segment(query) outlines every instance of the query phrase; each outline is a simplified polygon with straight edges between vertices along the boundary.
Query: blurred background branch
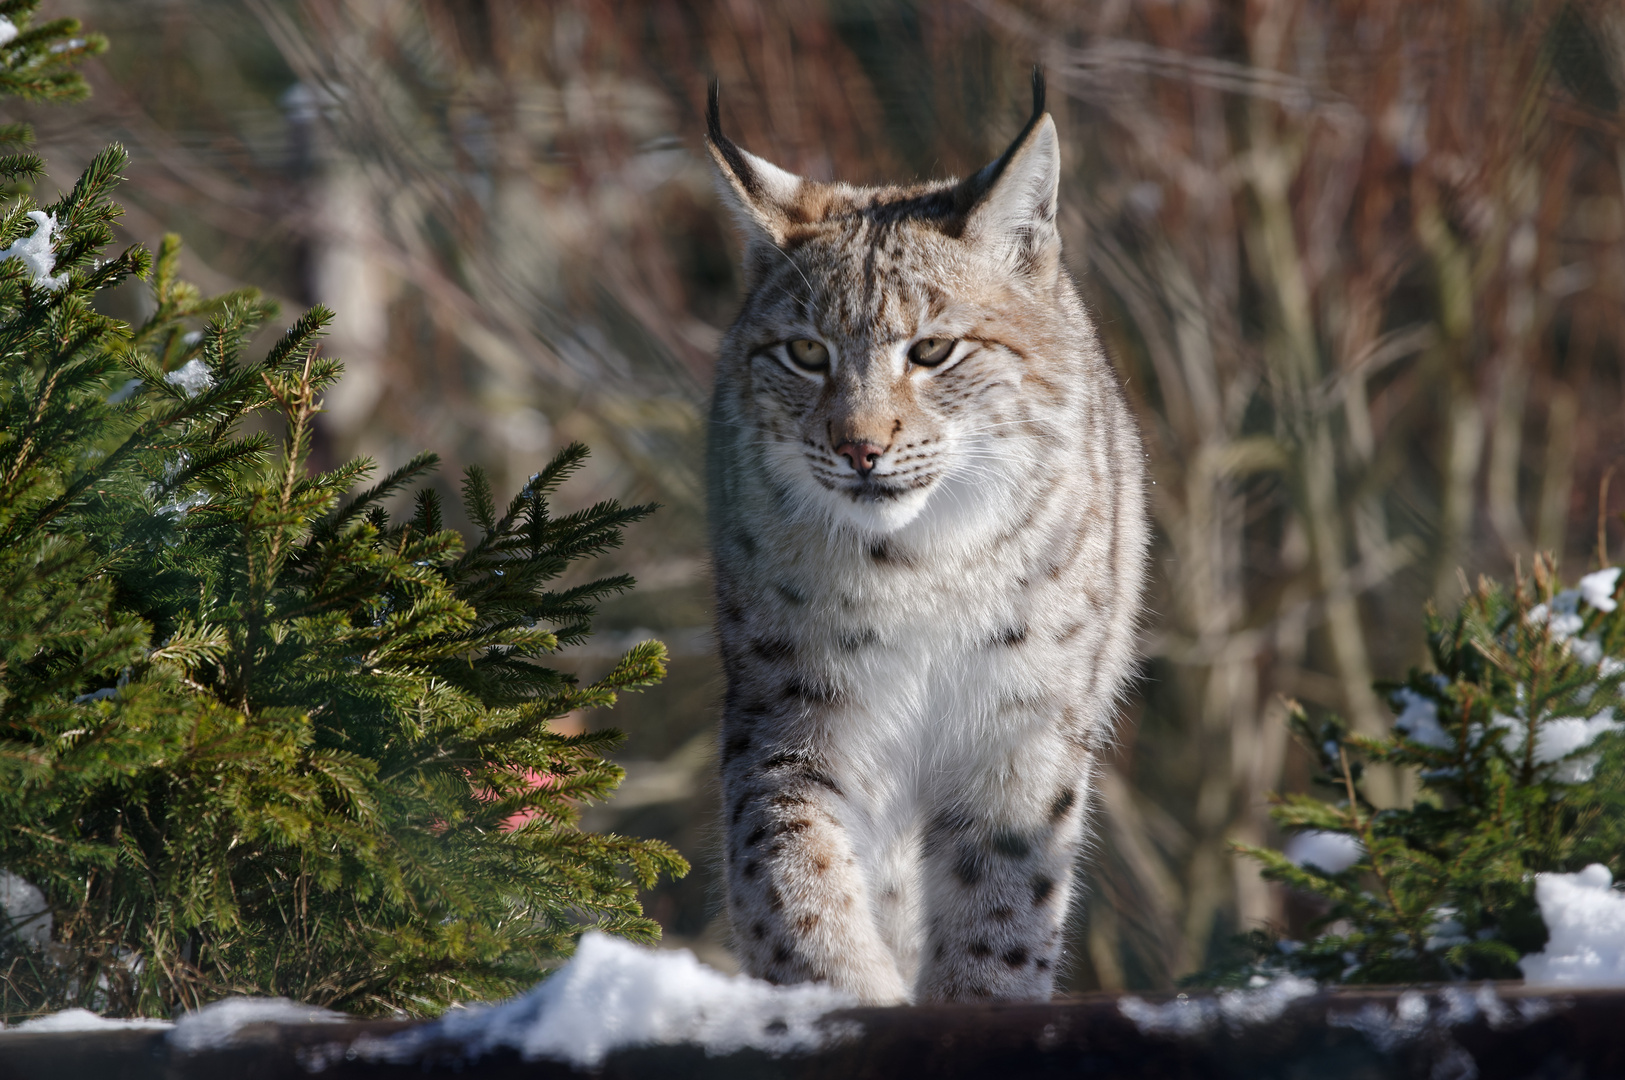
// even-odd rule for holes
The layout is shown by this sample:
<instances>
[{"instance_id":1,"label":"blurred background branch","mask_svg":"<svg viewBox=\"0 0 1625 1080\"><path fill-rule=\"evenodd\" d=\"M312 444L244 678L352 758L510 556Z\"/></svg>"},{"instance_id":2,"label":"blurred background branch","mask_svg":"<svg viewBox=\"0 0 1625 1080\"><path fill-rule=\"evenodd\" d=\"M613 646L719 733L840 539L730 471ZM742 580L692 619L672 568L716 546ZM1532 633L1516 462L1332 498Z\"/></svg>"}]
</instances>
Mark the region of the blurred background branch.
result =
<instances>
[{"instance_id":1,"label":"blurred background branch","mask_svg":"<svg viewBox=\"0 0 1625 1080\"><path fill-rule=\"evenodd\" d=\"M1045 64L1066 152L1063 219L1070 257L1141 416L1153 473L1159 538L1145 677L1102 785L1097 865L1076 935L1073 987L1164 986L1219 957L1237 930L1306 918L1298 902L1226 852L1225 840L1271 843L1264 793L1304 785L1308 764L1288 742L1280 695L1348 715L1356 731L1382 734L1391 717L1369 684L1422 659L1420 604L1456 602L1461 572L1502 572L1537 548L1558 552L1575 572L1595 564L1600 517L1599 481L1624 450L1621 352L1625 297L1625 16L1605 2L1191 2L564 0L63 0L47 13L77 14L118 43L90 72L96 97L78 112L30 116L59 182L113 138L132 148L126 230L145 242L174 227L191 241L187 275L212 291L251 281L340 313L327 347L349 366L322 419L325 460L365 452L394 467L420 444L447 448L446 480L478 461L513 487L571 439L598 451L576 497L659 501L667 507L617 554L641 588L607 610L584 670L655 631L674 647L671 680L615 714L630 731L627 786L590 824L673 840L698 867L648 899L672 941L724 963L718 898L703 866L711 844L710 733L717 682L710 651L699 466L711 352L738 298L731 245L699 144L705 80L722 78L727 127L743 145L805 175L866 181L968 172L992 157L1020 124L1028 65ZM1404 798L1412 779L1373 777L1374 797Z\"/></svg>"}]
</instances>

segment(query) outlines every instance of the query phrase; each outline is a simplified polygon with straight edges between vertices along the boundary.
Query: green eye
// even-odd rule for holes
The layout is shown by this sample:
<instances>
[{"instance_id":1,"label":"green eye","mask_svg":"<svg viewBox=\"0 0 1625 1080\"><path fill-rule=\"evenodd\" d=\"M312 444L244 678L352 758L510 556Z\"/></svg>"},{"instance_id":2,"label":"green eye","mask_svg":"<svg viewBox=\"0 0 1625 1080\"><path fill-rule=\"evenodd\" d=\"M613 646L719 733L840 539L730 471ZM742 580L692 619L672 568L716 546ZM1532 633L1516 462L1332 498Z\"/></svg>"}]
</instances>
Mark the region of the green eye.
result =
<instances>
[{"instance_id":1,"label":"green eye","mask_svg":"<svg viewBox=\"0 0 1625 1080\"><path fill-rule=\"evenodd\" d=\"M795 339L787 343L787 350L791 360L799 367L809 371L823 371L828 369L830 356L827 347L821 343L810 339Z\"/></svg>"},{"instance_id":2,"label":"green eye","mask_svg":"<svg viewBox=\"0 0 1625 1080\"><path fill-rule=\"evenodd\" d=\"M926 367L934 367L944 362L949 356L957 343L956 339L944 338L925 338L914 343L910 348L908 354L909 360L914 364Z\"/></svg>"}]
</instances>

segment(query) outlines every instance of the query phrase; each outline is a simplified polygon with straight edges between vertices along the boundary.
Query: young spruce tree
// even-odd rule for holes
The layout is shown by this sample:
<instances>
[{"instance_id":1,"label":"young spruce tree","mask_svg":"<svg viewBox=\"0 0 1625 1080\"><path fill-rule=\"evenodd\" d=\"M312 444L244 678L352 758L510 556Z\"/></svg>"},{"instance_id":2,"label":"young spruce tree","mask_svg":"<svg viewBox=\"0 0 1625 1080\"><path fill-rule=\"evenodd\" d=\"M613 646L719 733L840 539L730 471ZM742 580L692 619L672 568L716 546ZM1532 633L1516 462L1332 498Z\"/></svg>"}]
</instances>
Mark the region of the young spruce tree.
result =
<instances>
[{"instance_id":1,"label":"young spruce tree","mask_svg":"<svg viewBox=\"0 0 1625 1080\"><path fill-rule=\"evenodd\" d=\"M646 941L658 930L641 912L635 891L687 865L662 844L578 831L576 806L608 795L622 775L605 757L617 734L557 735L548 721L659 679L665 657L657 641L634 647L603 680L584 686L544 664L549 655L586 637L597 600L633 584L623 576L562 588L565 569L618 544L622 528L652 510L609 503L554 517L548 500L586 455L579 445L563 451L502 507L478 468L462 484L473 539L446 528L435 491L420 489L410 518L393 521L383 503L435 467L428 453L352 496L373 469L366 460L312 472L309 446L321 393L341 371L316 349L327 311L306 312L258 363L242 357L244 341L275 309L251 290L207 300L175 276L179 242L168 236L154 260L138 246L104 260L118 206L111 199L125 155L105 150L61 201L41 209L16 188L40 172L36 156L0 156L13 196L0 219L0 316L0 865L12 926L0 928L0 1019L83 1005L111 1015L165 1015L229 993L277 995L356 1012L432 1013L452 1002L505 995L537 979L587 924ZM68 100L85 92L70 62L105 45L69 20L30 26L35 3L0 1L0 93ZM133 276L151 283L156 310L139 328L97 314L95 295ZM283 438L243 434L243 420L266 409L282 418ZM24 127L0 130L12 147L27 141Z\"/></svg>"},{"instance_id":2,"label":"young spruce tree","mask_svg":"<svg viewBox=\"0 0 1625 1080\"><path fill-rule=\"evenodd\" d=\"M1606 864L1616 877L1625 871L1625 615L1619 568L1598 570L1564 591L1550 560L1537 557L1531 578L1520 577L1510 591L1483 579L1454 617L1426 616L1433 671L1413 671L1403 683L1382 685L1398 715L1392 736L1380 740L1352 734L1338 717L1315 723L1295 704L1289 722L1318 762L1329 801L1305 794L1279 798L1272 816L1298 838L1283 851L1241 846L1237 849L1262 863L1264 877L1318 899L1323 908L1306 942L1283 940L1262 931L1251 936L1254 962L1226 973L1222 982L1287 970L1335 982L1391 983L1472 978L1519 978L1518 960L1545 947L1547 932L1534 899L1534 873L1577 871L1592 863ZM1418 770L1421 795L1408 807L1378 809L1363 797L1360 778L1365 761Z\"/></svg>"}]
</instances>

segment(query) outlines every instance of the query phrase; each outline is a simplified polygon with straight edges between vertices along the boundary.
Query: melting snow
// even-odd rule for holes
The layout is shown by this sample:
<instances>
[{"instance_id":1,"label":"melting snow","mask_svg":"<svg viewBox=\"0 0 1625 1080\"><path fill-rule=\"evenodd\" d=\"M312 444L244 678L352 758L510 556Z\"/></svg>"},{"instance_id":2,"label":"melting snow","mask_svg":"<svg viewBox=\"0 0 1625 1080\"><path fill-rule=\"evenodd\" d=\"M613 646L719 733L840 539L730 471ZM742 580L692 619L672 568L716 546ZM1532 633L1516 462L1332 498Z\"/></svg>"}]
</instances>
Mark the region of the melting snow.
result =
<instances>
[{"instance_id":1,"label":"melting snow","mask_svg":"<svg viewBox=\"0 0 1625 1080\"><path fill-rule=\"evenodd\" d=\"M232 1045L239 1030L248 1025L262 1023L298 1024L344 1022L351 1017L312 1006L302 1005L287 999L229 998L205 1006L178 1019L168 1037L170 1045L180 1051L190 1053L202 1050L226 1048Z\"/></svg>"},{"instance_id":2,"label":"melting snow","mask_svg":"<svg viewBox=\"0 0 1625 1080\"><path fill-rule=\"evenodd\" d=\"M1136 996L1124 996L1118 1003L1119 1011L1135 1024L1142 1034L1167 1034L1190 1036L1202 1034L1223 1023L1234 1031L1247 1026L1271 1023L1279 1019L1293 1001L1316 994L1318 987L1315 981L1285 973L1262 986L1245 990L1226 990L1210 997L1190 998L1183 994L1161 1005L1153 1005Z\"/></svg>"},{"instance_id":3,"label":"melting snow","mask_svg":"<svg viewBox=\"0 0 1625 1080\"><path fill-rule=\"evenodd\" d=\"M1555 638L1565 640L1571 638L1583 628L1584 618L1579 612L1579 605L1582 601L1594 609L1607 613L1616 610L1617 603L1612 596L1623 568L1615 567L1597 571L1582 578L1576 588L1561 591L1554 595L1550 605L1543 603L1531 608L1526 617L1530 623L1548 623Z\"/></svg>"},{"instance_id":4,"label":"melting snow","mask_svg":"<svg viewBox=\"0 0 1625 1080\"><path fill-rule=\"evenodd\" d=\"M0 261L14 257L21 259L32 276L33 284L48 291L58 291L67 281L66 275L51 276L55 262L54 239L59 230L56 215L37 210L28 212L26 216L35 222L36 228L31 235L19 238L8 247L0 251Z\"/></svg>"},{"instance_id":5,"label":"melting snow","mask_svg":"<svg viewBox=\"0 0 1625 1080\"><path fill-rule=\"evenodd\" d=\"M1560 591L1553 598L1550 604L1542 603L1530 609L1526 617L1527 621L1534 624L1544 623L1548 625L1554 638L1561 641L1570 639L1582 629L1584 620L1577 610L1582 593L1577 589Z\"/></svg>"},{"instance_id":6,"label":"melting snow","mask_svg":"<svg viewBox=\"0 0 1625 1080\"><path fill-rule=\"evenodd\" d=\"M408 1062L427 1044L461 1043L470 1059L502 1047L517 1049L525 1060L547 1058L594 1066L615 1049L646 1044L695 1043L718 1055L749 1047L776 1053L812 1050L852 1032L854 1026L819 1023L824 1013L858 1004L852 997L825 985L776 986L741 975L729 977L700 963L691 952L647 950L596 932L584 935L572 960L533 990L502 1004L453 1010L434 1022L367 1045L363 1055L378 1060Z\"/></svg>"},{"instance_id":7,"label":"melting snow","mask_svg":"<svg viewBox=\"0 0 1625 1080\"><path fill-rule=\"evenodd\" d=\"M1590 745L1603 733L1625 729L1625 724L1615 720L1611 708L1603 708L1590 718L1568 717L1552 717L1541 723L1536 734L1533 760L1536 765L1552 765L1551 778L1560 783L1583 783L1591 780L1598 762L1597 755L1570 756ZM1516 758L1522 754L1527 731L1527 720L1496 714L1492 719L1492 726L1507 731L1502 738L1503 749Z\"/></svg>"},{"instance_id":8,"label":"melting snow","mask_svg":"<svg viewBox=\"0 0 1625 1080\"><path fill-rule=\"evenodd\" d=\"M1393 693L1393 701L1402 708L1393 725L1414 742L1440 749L1451 749L1456 741L1439 723L1437 702L1408 688L1401 688Z\"/></svg>"},{"instance_id":9,"label":"melting snow","mask_svg":"<svg viewBox=\"0 0 1625 1080\"><path fill-rule=\"evenodd\" d=\"M1408 989L1398 997L1392 1014L1383 1006L1375 1002L1369 1003L1357 1012L1328 1011L1327 1026L1351 1028L1360 1032L1381 1052L1387 1053L1425 1031L1428 1025L1429 1009L1425 995L1418 991Z\"/></svg>"},{"instance_id":10,"label":"melting snow","mask_svg":"<svg viewBox=\"0 0 1625 1080\"><path fill-rule=\"evenodd\" d=\"M214 379L206 364L199 358L194 358L179 368L164 376L165 382L179 387L185 395L192 396L214 386Z\"/></svg>"},{"instance_id":11,"label":"melting snow","mask_svg":"<svg viewBox=\"0 0 1625 1080\"><path fill-rule=\"evenodd\" d=\"M1571 654L1582 663L1592 666L1599 666L1605 662L1601 643L1594 637L1588 637L1584 639L1571 639L1568 643L1568 649ZM1617 668L1612 671L1604 671L1600 673L1605 677L1615 672Z\"/></svg>"},{"instance_id":12,"label":"melting snow","mask_svg":"<svg viewBox=\"0 0 1625 1080\"><path fill-rule=\"evenodd\" d=\"M1432 1033L1435 1037L1452 1027L1472 1023L1481 1016L1495 1030L1533 1023L1551 1014L1551 1004L1543 998L1526 998L1516 1001L1515 1008L1500 1000L1492 983L1484 982L1473 993L1460 986L1448 986L1439 991L1435 1002L1430 1003L1428 996L1419 990L1407 990L1399 995L1392 1010L1377 1002L1369 1002L1357 1011L1329 1009L1326 1016L1327 1027L1352 1029L1362 1034L1380 1052L1387 1054L1425 1034ZM1441 1071L1436 1063L1433 1075L1470 1077L1478 1075L1476 1066L1460 1047L1447 1043L1442 1049L1444 1060L1457 1059L1473 1066L1469 1071Z\"/></svg>"},{"instance_id":13,"label":"melting snow","mask_svg":"<svg viewBox=\"0 0 1625 1080\"><path fill-rule=\"evenodd\" d=\"M28 1020L16 1025L2 1028L5 1033L26 1034L99 1031L123 1029L162 1028L172 1027L169 1021L145 1018L125 1019L106 1019L89 1010L81 1008L72 1008L57 1013Z\"/></svg>"},{"instance_id":14,"label":"melting snow","mask_svg":"<svg viewBox=\"0 0 1625 1080\"><path fill-rule=\"evenodd\" d=\"M1613 567L1589 574L1582 578L1578 584L1578 590L1582 599L1591 606L1605 613L1614 611L1618 603L1612 598L1621 574L1621 568Z\"/></svg>"},{"instance_id":15,"label":"melting snow","mask_svg":"<svg viewBox=\"0 0 1625 1080\"><path fill-rule=\"evenodd\" d=\"M1519 963L1527 982L1548 985L1603 987L1625 987L1625 895L1612 889L1612 873L1602 864L1592 864L1576 874L1544 873L1536 874L1535 896L1551 938L1542 952L1524 957Z\"/></svg>"},{"instance_id":16,"label":"melting snow","mask_svg":"<svg viewBox=\"0 0 1625 1080\"><path fill-rule=\"evenodd\" d=\"M1289 861L1298 866L1310 865L1330 874L1340 873L1352 866L1363 857L1365 850L1360 840L1348 834L1321 830L1311 830L1292 835L1283 851Z\"/></svg>"},{"instance_id":17,"label":"melting snow","mask_svg":"<svg viewBox=\"0 0 1625 1080\"><path fill-rule=\"evenodd\" d=\"M0 869L0 905L6 924L0 927L0 936L13 935L23 942L37 948L43 948L50 943L54 920L42 891L30 882L8 870Z\"/></svg>"}]
</instances>

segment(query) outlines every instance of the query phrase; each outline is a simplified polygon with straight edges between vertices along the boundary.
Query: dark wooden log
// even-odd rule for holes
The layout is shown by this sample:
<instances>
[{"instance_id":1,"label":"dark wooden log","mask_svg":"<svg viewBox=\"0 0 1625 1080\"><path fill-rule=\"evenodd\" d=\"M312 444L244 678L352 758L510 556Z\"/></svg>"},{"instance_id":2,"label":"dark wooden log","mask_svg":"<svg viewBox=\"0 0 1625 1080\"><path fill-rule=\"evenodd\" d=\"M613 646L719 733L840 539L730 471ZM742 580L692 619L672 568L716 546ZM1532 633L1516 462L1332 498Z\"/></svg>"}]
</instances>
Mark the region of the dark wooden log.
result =
<instances>
[{"instance_id":1,"label":"dark wooden log","mask_svg":"<svg viewBox=\"0 0 1625 1080\"><path fill-rule=\"evenodd\" d=\"M247 1026L227 1046L189 1054L173 1048L162 1030L0 1035L0 1080L292 1080L296 1078L399 1078L454 1074L476 1079L593 1077L615 1080L893 1080L900 1077L1057 1077L1258 1080L1504 1080L1625 1077L1625 991L1544 992L1501 983L1490 992L1477 987L1334 989L1297 999L1266 1022L1227 1021L1212 995L1154 996L1131 1020L1120 996L1092 995L1043 1004L935 1006L850 1010L825 1019L854 1033L816 1053L774 1056L754 1050L713 1057L694 1046L643 1047L619 1051L591 1070L551 1061L523 1061L510 1049L471 1060L457 1044L428 1041L405 1060L380 1061L379 1048L412 1024L397 1022Z\"/></svg>"}]
</instances>

